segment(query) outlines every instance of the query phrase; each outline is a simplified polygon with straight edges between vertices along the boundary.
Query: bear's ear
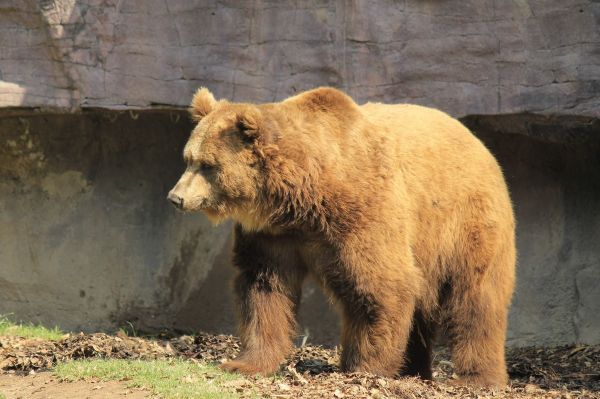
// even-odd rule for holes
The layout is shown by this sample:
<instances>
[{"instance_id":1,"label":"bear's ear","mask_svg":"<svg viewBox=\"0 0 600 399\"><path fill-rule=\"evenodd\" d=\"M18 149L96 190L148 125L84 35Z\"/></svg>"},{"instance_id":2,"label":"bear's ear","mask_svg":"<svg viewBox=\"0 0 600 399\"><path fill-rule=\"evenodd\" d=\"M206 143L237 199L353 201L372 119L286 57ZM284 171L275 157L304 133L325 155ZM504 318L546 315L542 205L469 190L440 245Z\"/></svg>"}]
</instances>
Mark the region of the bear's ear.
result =
<instances>
[{"instance_id":1,"label":"bear's ear","mask_svg":"<svg viewBox=\"0 0 600 399\"><path fill-rule=\"evenodd\" d=\"M192 119L198 122L213 110L217 102L212 94L206 87L202 87L198 89L193 97L189 111L192 117Z\"/></svg>"},{"instance_id":2,"label":"bear's ear","mask_svg":"<svg viewBox=\"0 0 600 399\"><path fill-rule=\"evenodd\" d=\"M248 108L242 112L237 114L236 119L236 127L240 132L242 134L242 138L246 141L252 142L256 140L261 133L260 121L261 117L260 112L256 109L252 108Z\"/></svg>"}]
</instances>

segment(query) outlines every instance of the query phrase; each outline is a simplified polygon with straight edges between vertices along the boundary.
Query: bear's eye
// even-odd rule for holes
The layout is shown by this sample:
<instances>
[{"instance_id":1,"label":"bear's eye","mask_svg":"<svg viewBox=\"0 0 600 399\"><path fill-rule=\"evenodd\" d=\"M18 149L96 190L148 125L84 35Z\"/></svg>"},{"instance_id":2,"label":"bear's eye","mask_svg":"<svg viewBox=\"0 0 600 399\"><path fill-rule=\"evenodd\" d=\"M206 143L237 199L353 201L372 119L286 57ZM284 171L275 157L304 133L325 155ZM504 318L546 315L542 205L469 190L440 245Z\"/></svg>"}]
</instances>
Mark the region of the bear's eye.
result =
<instances>
[{"instance_id":1,"label":"bear's eye","mask_svg":"<svg viewBox=\"0 0 600 399\"><path fill-rule=\"evenodd\" d=\"M199 172L204 173L209 173L215 170L216 166L212 164L205 162L201 162L199 165L198 170Z\"/></svg>"}]
</instances>

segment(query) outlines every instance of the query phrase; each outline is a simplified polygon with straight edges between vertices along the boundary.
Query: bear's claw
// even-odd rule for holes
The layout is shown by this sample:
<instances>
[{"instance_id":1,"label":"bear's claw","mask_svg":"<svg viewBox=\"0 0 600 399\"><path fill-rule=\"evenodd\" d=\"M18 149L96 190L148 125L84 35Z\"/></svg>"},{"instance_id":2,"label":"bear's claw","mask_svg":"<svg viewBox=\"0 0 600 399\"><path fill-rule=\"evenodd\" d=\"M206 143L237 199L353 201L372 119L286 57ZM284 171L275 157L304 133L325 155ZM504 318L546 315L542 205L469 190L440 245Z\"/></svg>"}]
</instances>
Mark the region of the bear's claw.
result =
<instances>
[{"instance_id":1,"label":"bear's claw","mask_svg":"<svg viewBox=\"0 0 600 399\"><path fill-rule=\"evenodd\" d=\"M272 371L252 364L244 361L237 360L233 360L219 365L219 368L225 371L230 372L235 372L247 375L254 375L258 374L267 375L271 373Z\"/></svg>"}]
</instances>

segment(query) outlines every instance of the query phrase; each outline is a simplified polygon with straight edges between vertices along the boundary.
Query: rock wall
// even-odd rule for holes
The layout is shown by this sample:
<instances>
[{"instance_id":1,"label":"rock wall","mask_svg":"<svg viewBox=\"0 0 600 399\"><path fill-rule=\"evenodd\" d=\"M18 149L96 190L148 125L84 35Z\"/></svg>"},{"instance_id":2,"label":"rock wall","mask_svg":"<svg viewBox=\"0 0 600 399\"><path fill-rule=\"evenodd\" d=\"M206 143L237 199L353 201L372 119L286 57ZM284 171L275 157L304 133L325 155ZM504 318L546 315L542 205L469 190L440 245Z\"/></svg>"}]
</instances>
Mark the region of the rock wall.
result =
<instances>
[{"instance_id":1,"label":"rock wall","mask_svg":"<svg viewBox=\"0 0 600 399\"><path fill-rule=\"evenodd\" d=\"M161 104L186 106L193 91L200 85L210 86L217 94L234 100L271 101L320 84L342 87L358 100L408 101L439 107L456 115L534 112L600 115L600 56L598 52L600 4L592 0L553 0L345 1L304 0L298 1L166 0L4 0L0 12L0 80L0 106L113 107L145 107Z\"/></svg>"},{"instance_id":2,"label":"rock wall","mask_svg":"<svg viewBox=\"0 0 600 399\"><path fill-rule=\"evenodd\" d=\"M463 119L495 153L507 174L518 218L519 282L510 321L509 345L600 341L600 215L597 211L600 201L600 3L592 0L362 1L100 0L4 0L0 7L0 313L23 319L58 324L69 329L112 329L129 321L143 328L200 329L231 332L234 322L229 294L229 225L213 228L200 216L182 216L172 211L163 199L183 167L179 154L191 127L184 110L197 86L204 85L223 97L239 101L272 101L321 84L343 88L358 101L412 102L437 107ZM306 292L301 318L311 341L333 342L338 322L323 298L311 285Z\"/></svg>"}]
</instances>

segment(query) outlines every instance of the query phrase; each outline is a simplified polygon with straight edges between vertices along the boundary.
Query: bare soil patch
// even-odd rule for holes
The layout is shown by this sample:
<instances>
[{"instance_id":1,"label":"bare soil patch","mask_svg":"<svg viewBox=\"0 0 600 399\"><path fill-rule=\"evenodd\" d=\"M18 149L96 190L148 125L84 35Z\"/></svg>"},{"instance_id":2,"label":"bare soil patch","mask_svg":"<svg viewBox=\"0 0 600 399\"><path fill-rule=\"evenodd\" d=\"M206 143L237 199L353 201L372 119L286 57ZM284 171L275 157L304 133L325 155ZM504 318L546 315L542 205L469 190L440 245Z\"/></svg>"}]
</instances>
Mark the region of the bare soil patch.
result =
<instances>
[{"instance_id":1,"label":"bare soil patch","mask_svg":"<svg viewBox=\"0 0 600 399\"><path fill-rule=\"evenodd\" d=\"M28 374L24 376L13 373L8 373L0 374L0 392L6 395L6 399L82 399L86 398L93 399L118 398L138 399L149 398L153 396L149 392L143 389L135 388L128 388L124 382L110 381L112 382L103 382L92 380L88 381L66 382L61 381L54 377L51 372L39 372L41 373Z\"/></svg>"},{"instance_id":2,"label":"bare soil patch","mask_svg":"<svg viewBox=\"0 0 600 399\"><path fill-rule=\"evenodd\" d=\"M510 349L507 354L508 367L511 378L510 386L502 390L477 389L453 386L453 366L447 352L441 349L436 352L434 373L435 381L429 382L406 378L396 379L383 378L363 373L341 374L336 366L339 358L337 349L329 349L316 346L307 346L297 349L293 357L283 365L277 378L245 378L235 382L235 389L242 396L251 396L251 390L262 393L266 397L289 398L441 398L449 397L464 398L600 398L600 345L594 346L567 346L551 348L532 348ZM195 362L219 363L235 356L239 350L239 341L233 336L200 334L196 336L184 336L152 339L101 334L68 335L56 342L12 337L0 337L0 369L5 373L9 371L19 374L48 369L58 362L86 358L155 359L179 357ZM4 375L1 381L11 378Z\"/></svg>"}]
</instances>

